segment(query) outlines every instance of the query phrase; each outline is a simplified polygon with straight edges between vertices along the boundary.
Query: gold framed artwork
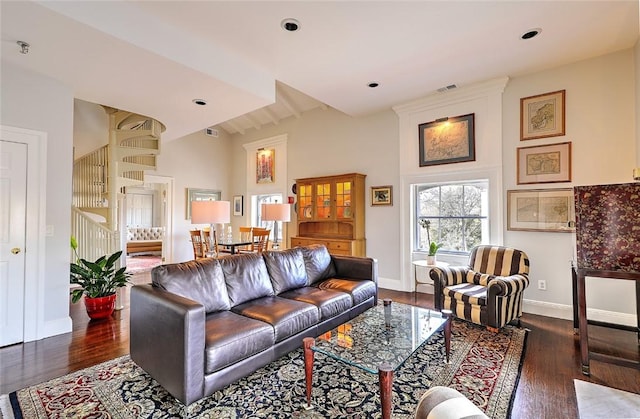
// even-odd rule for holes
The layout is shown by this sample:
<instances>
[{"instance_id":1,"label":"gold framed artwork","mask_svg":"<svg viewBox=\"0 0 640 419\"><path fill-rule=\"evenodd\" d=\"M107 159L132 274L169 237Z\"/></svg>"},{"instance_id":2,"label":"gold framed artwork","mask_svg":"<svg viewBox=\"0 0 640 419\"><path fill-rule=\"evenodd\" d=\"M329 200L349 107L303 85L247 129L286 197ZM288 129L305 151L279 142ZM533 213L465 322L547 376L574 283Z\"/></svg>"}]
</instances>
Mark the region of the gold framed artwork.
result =
<instances>
[{"instance_id":1,"label":"gold framed artwork","mask_svg":"<svg viewBox=\"0 0 640 419\"><path fill-rule=\"evenodd\" d=\"M419 124L419 167L471 161L475 161L475 145L474 114L461 115L463 116L443 118L430 122Z\"/></svg>"},{"instance_id":2,"label":"gold framed artwork","mask_svg":"<svg viewBox=\"0 0 640 419\"><path fill-rule=\"evenodd\" d=\"M194 201L203 201L212 200L216 201L221 200L221 191L217 190L205 189L190 188L186 188L186 208L185 212L187 220L191 219L191 203Z\"/></svg>"},{"instance_id":3,"label":"gold framed artwork","mask_svg":"<svg viewBox=\"0 0 640 419\"><path fill-rule=\"evenodd\" d=\"M520 99L521 131L521 140L527 140L565 135L565 90L552 92L523 98Z\"/></svg>"},{"instance_id":4,"label":"gold framed artwork","mask_svg":"<svg viewBox=\"0 0 640 419\"><path fill-rule=\"evenodd\" d=\"M377 186L371 187L371 206L388 206L392 205L392 185L387 185L385 186Z\"/></svg>"},{"instance_id":5,"label":"gold framed artwork","mask_svg":"<svg viewBox=\"0 0 640 419\"><path fill-rule=\"evenodd\" d=\"M573 188L564 189L547 189L513 190L507 190L507 230L558 232L575 232L575 210Z\"/></svg>"},{"instance_id":6,"label":"gold framed artwork","mask_svg":"<svg viewBox=\"0 0 640 419\"><path fill-rule=\"evenodd\" d=\"M275 149L258 149L256 157L256 183L260 184L271 183L275 183Z\"/></svg>"},{"instance_id":7,"label":"gold framed artwork","mask_svg":"<svg viewBox=\"0 0 640 419\"><path fill-rule=\"evenodd\" d=\"M517 148L517 184L571 182L571 142L563 142L554 144L535 146Z\"/></svg>"}]
</instances>

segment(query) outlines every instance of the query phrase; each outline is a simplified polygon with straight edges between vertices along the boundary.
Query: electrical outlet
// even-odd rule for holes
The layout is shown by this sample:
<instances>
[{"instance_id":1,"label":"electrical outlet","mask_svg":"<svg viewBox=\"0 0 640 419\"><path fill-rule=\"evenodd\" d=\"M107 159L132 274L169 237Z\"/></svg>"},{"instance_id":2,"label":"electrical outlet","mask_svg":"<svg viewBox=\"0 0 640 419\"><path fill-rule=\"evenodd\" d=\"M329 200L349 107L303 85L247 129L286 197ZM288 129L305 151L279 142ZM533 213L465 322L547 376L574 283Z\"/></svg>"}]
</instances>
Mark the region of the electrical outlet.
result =
<instances>
[{"instance_id":1,"label":"electrical outlet","mask_svg":"<svg viewBox=\"0 0 640 419\"><path fill-rule=\"evenodd\" d=\"M541 290L546 290L546 281L544 280L538 280L538 289Z\"/></svg>"}]
</instances>

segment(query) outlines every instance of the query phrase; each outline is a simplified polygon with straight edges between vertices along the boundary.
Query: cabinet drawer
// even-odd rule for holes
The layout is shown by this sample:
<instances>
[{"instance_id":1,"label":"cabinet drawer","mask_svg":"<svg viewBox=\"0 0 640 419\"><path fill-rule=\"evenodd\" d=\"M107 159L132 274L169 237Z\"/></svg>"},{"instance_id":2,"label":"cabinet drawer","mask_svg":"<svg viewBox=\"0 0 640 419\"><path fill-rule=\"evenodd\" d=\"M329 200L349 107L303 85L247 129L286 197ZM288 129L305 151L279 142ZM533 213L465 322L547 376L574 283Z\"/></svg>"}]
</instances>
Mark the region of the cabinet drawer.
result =
<instances>
[{"instance_id":1,"label":"cabinet drawer","mask_svg":"<svg viewBox=\"0 0 640 419\"><path fill-rule=\"evenodd\" d=\"M352 247L352 246L350 242L338 242L330 241L326 244L330 252L337 251L347 251L350 255Z\"/></svg>"}]
</instances>

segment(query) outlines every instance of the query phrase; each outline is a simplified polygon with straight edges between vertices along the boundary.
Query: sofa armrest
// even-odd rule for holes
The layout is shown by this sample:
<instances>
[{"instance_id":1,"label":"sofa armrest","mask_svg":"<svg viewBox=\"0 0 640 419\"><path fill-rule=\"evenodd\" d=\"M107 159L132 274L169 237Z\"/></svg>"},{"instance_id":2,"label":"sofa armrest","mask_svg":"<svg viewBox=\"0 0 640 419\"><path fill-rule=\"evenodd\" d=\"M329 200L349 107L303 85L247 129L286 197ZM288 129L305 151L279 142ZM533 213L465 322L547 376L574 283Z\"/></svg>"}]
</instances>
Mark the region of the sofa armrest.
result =
<instances>
[{"instance_id":1,"label":"sofa armrest","mask_svg":"<svg viewBox=\"0 0 640 419\"><path fill-rule=\"evenodd\" d=\"M187 405L203 397L204 391L205 311L202 305L194 301L147 284L133 286L130 295L130 352L132 360L151 375L172 395Z\"/></svg>"},{"instance_id":2,"label":"sofa armrest","mask_svg":"<svg viewBox=\"0 0 640 419\"><path fill-rule=\"evenodd\" d=\"M365 257L344 256L336 255L331 255L331 258L336 269L336 276L342 278L347 279L370 280L374 282L376 287L376 294L374 304L377 304L378 274L378 263L377 259Z\"/></svg>"},{"instance_id":3,"label":"sofa armrest","mask_svg":"<svg viewBox=\"0 0 640 419\"><path fill-rule=\"evenodd\" d=\"M529 279L527 275L517 274L509 276L498 276L490 280L488 284L488 293L487 297L509 296L524 291L529 285Z\"/></svg>"}]
</instances>

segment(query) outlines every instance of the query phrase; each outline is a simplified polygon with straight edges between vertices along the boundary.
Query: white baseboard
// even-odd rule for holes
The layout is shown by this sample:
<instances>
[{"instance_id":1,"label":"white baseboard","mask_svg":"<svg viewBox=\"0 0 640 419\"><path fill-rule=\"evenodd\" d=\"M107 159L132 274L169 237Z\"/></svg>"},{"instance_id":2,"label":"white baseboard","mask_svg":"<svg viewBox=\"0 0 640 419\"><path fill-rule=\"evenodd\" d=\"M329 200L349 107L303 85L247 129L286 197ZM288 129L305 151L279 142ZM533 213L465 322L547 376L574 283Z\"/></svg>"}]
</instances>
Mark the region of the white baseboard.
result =
<instances>
[{"instance_id":1,"label":"white baseboard","mask_svg":"<svg viewBox=\"0 0 640 419\"><path fill-rule=\"evenodd\" d=\"M533 314L563 319L569 320L573 321L573 306L548 302L524 299L523 304L523 312ZM592 320L621 325L637 327L637 320L635 314L623 313L597 309L587 308L587 319Z\"/></svg>"},{"instance_id":2,"label":"white baseboard","mask_svg":"<svg viewBox=\"0 0 640 419\"><path fill-rule=\"evenodd\" d=\"M71 317L64 317L54 320L45 322L42 329L38 335L37 339L42 339L53 336L71 332L72 330L72 321Z\"/></svg>"}]
</instances>

